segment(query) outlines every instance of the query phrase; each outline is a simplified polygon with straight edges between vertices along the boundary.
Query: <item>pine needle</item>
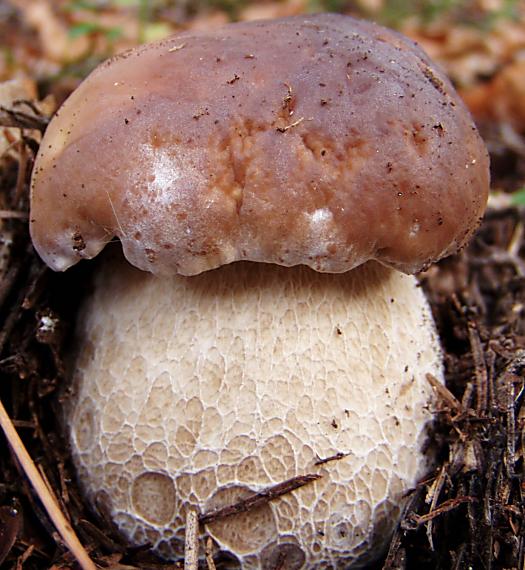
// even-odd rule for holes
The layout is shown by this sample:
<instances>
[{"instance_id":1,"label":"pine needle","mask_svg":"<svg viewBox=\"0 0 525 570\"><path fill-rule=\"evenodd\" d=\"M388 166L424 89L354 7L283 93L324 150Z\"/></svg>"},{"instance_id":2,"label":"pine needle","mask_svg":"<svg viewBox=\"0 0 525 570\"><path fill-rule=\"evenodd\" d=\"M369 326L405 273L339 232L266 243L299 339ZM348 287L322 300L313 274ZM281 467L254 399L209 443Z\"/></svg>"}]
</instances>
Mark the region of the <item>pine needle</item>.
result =
<instances>
[{"instance_id":1,"label":"pine needle","mask_svg":"<svg viewBox=\"0 0 525 570\"><path fill-rule=\"evenodd\" d=\"M22 468L65 544L77 561L82 570L96 570L97 568L80 542L73 529L64 516L57 503L50 492L19 436L1 401L0 402L0 425L13 452L16 456Z\"/></svg>"}]
</instances>

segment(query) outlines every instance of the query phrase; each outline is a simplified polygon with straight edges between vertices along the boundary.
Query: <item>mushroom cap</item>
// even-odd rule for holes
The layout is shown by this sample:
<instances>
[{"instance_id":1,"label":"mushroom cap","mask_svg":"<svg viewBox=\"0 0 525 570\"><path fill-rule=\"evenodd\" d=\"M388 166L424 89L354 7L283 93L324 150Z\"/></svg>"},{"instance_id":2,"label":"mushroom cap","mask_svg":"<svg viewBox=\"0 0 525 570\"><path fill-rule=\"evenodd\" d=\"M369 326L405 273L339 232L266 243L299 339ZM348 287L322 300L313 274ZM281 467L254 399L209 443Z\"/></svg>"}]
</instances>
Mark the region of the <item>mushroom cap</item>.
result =
<instances>
[{"instance_id":1,"label":"mushroom cap","mask_svg":"<svg viewBox=\"0 0 525 570\"><path fill-rule=\"evenodd\" d=\"M322 272L344 272L372 258L405 272L414 272L461 247L479 223L487 198L489 181L487 153L469 114L446 77L414 42L390 30L345 16L325 14L229 25L215 31L186 33L130 51L101 64L69 98L48 128L35 166L32 187L31 231L36 250L54 270L64 270L81 259L95 256L115 235L120 238L126 258L136 267L160 274L195 274L239 259L290 265L306 264Z\"/></svg>"},{"instance_id":2,"label":"mushroom cap","mask_svg":"<svg viewBox=\"0 0 525 570\"><path fill-rule=\"evenodd\" d=\"M302 568L350 568L380 555L397 521L406 494L427 471L433 458L426 441L434 399L426 372L442 380L441 355L428 305L415 279L371 261L345 275L317 273L306 267L286 268L268 264L238 263L193 277L157 277L133 268L127 262L110 259L105 270L98 272L93 293L83 308L77 331L77 351L72 394L66 406L72 453L79 479L89 500L115 522L133 544L150 544L166 559L182 558L185 515L189 508L205 513L297 476L318 473L322 478L251 511L220 520L203 528L223 553L234 555L244 570L282 567L291 570Z\"/></svg>"}]
</instances>

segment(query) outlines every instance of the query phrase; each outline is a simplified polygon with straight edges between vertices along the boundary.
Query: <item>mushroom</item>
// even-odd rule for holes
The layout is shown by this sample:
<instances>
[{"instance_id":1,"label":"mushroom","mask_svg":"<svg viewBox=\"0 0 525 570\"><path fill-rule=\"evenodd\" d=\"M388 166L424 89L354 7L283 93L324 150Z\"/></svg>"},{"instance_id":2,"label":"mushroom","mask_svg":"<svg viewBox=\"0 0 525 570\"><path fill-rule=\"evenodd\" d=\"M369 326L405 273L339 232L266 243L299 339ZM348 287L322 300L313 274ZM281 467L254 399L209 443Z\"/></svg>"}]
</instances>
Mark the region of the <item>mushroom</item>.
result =
<instances>
[{"instance_id":1,"label":"mushroom","mask_svg":"<svg viewBox=\"0 0 525 570\"><path fill-rule=\"evenodd\" d=\"M426 445L434 395L425 375L443 379L441 355L429 307L412 274L463 246L479 222L488 194L488 156L471 118L447 79L413 42L388 29L340 15L317 15L229 25L215 31L187 33L127 52L101 65L71 96L48 127L33 173L31 231L36 250L54 270L64 270L79 260L96 256L116 235L132 268L113 250L105 255L78 321L71 394L66 406L66 423L80 483L92 505L106 513L133 544L150 544L167 560L182 557L185 514L193 509L202 515L296 477L319 474L319 479L249 510L203 524L203 533L213 538L216 549L235 558L245 568L314 568L359 566L379 555L398 519L405 495L433 463Z\"/></svg>"}]
</instances>

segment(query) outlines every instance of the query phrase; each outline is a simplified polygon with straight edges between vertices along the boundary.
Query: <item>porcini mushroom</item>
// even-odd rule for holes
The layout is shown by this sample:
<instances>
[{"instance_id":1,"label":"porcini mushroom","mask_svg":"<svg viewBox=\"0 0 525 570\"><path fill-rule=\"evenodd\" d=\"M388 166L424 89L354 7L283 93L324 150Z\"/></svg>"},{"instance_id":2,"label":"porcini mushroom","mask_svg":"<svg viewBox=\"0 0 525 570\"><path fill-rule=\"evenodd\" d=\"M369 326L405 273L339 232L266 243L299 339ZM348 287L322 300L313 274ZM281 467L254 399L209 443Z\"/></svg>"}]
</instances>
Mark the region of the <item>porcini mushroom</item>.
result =
<instances>
[{"instance_id":1,"label":"porcini mushroom","mask_svg":"<svg viewBox=\"0 0 525 570\"><path fill-rule=\"evenodd\" d=\"M181 557L184 514L191 508L202 514L290 478L313 473L323 477L255 509L204 525L218 548L235 556L244 568L274 568L284 560L286 568L349 567L377 556L397 521L404 495L427 470L432 457L423 452L433 396L425 374L442 379L441 355L429 309L415 278L397 272L413 273L464 245L480 220L488 192L488 156L472 120L447 79L412 41L382 27L335 14L230 25L216 31L184 34L125 53L100 66L71 96L48 128L33 176L31 230L36 250L53 269L64 270L82 258L94 257L116 235L129 262L156 275L138 271L111 254L103 263L79 319L72 394L67 411L73 457L87 498L106 511L133 544L150 543L165 558Z\"/></svg>"}]
</instances>

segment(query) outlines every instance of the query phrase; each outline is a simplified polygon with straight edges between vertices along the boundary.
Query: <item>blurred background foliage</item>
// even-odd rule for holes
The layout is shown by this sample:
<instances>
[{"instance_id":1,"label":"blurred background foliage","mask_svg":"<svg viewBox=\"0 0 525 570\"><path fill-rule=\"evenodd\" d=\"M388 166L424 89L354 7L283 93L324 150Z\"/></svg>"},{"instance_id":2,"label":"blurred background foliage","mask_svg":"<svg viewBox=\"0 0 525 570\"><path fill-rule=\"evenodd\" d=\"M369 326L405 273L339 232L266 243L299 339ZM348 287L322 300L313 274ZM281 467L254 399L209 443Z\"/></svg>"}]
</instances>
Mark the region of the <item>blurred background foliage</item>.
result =
<instances>
[{"instance_id":1,"label":"blurred background foliage","mask_svg":"<svg viewBox=\"0 0 525 570\"><path fill-rule=\"evenodd\" d=\"M99 62L112 55L141 43L157 40L178 32L214 28L231 21L244 21L326 11L337 12L370 19L397 29L420 43L433 59L440 63L456 85L480 126L487 125L497 134L485 133L494 162L501 149L511 149L523 164L525 157L525 0L181 0L0 0L0 83L7 80L32 81L41 97L49 96L57 106ZM516 199L525 204L525 190ZM525 188L525 172L519 186ZM517 190L513 188L503 188L506 192Z\"/></svg>"},{"instance_id":2,"label":"blurred background foliage","mask_svg":"<svg viewBox=\"0 0 525 570\"><path fill-rule=\"evenodd\" d=\"M520 27L523 36L525 0L283 0L279 1L221 0L0 0L0 80L12 75L17 66L27 67L40 78L72 65L69 71L84 75L86 70L81 64L94 65L96 61L137 44L161 38L183 29L199 29L216 26L230 21L258 19L324 11L338 12L368 18L401 30L419 40L441 40L444 59L452 46L456 52L475 42L475 38L508 33L512 36L516 35L516 26ZM454 40L447 43L445 36L454 35ZM484 70L485 74L493 72L491 68Z\"/></svg>"}]
</instances>

